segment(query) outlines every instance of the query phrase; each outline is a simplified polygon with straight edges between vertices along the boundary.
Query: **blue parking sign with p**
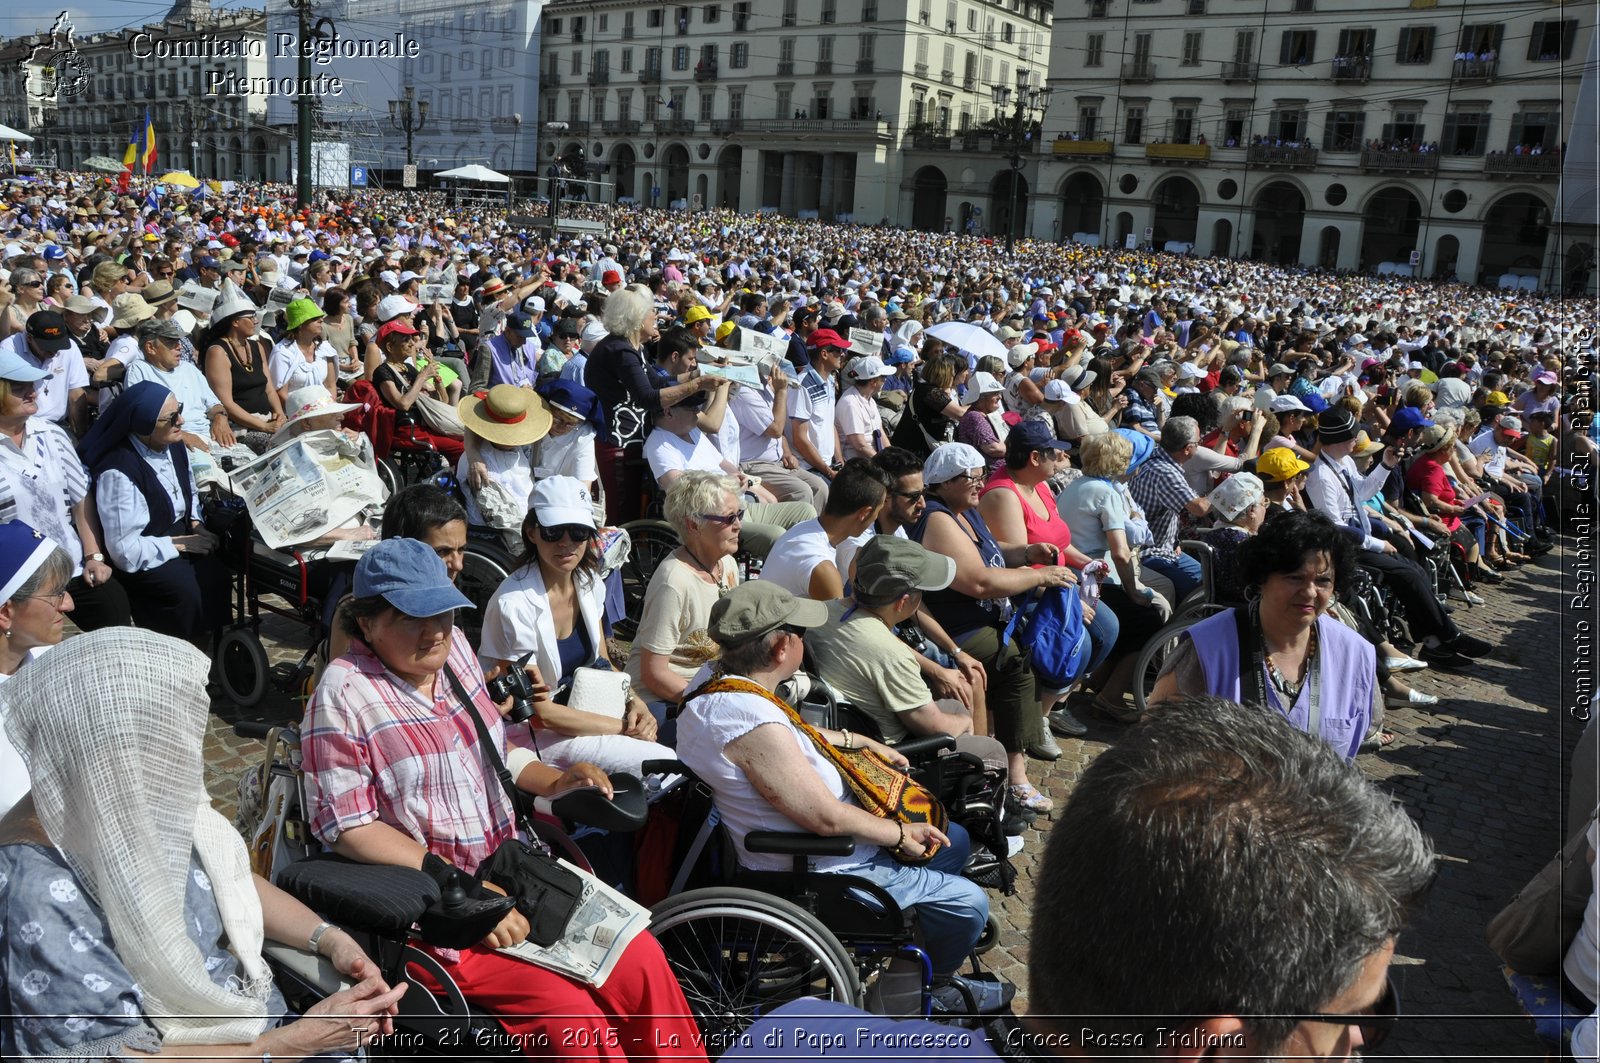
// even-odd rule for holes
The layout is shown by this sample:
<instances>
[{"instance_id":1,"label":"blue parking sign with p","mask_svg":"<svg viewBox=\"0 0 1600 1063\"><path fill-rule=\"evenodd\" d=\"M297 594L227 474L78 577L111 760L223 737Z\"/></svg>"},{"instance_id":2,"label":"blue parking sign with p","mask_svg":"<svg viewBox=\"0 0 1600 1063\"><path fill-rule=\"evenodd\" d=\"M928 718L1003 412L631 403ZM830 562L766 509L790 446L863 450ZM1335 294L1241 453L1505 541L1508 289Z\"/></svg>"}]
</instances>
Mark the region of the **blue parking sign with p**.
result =
<instances>
[{"instance_id":1,"label":"blue parking sign with p","mask_svg":"<svg viewBox=\"0 0 1600 1063\"><path fill-rule=\"evenodd\" d=\"M351 182L352 187L365 187L367 184L367 172L364 166L351 166Z\"/></svg>"}]
</instances>

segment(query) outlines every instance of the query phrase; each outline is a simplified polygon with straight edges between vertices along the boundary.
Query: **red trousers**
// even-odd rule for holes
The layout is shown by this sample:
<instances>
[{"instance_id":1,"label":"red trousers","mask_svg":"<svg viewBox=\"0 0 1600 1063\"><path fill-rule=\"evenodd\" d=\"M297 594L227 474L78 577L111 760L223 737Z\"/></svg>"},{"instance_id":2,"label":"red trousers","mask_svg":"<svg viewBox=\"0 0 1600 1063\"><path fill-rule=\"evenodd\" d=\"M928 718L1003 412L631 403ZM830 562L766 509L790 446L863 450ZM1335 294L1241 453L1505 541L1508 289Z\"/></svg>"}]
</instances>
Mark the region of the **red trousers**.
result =
<instances>
[{"instance_id":1,"label":"red trousers","mask_svg":"<svg viewBox=\"0 0 1600 1063\"><path fill-rule=\"evenodd\" d=\"M461 1045L463 1058L509 1045L519 1046L529 1056L603 1060L680 1060L702 1063L707 1059L700 1033L657 940L646 931L633 939L604 985L596 988L479 946L462 953L450 972L466 1000L494 1013L506 1032L503 1044ZM431 988L431 980L413 967L410 975Z\"/></svg>"}]
</instances>

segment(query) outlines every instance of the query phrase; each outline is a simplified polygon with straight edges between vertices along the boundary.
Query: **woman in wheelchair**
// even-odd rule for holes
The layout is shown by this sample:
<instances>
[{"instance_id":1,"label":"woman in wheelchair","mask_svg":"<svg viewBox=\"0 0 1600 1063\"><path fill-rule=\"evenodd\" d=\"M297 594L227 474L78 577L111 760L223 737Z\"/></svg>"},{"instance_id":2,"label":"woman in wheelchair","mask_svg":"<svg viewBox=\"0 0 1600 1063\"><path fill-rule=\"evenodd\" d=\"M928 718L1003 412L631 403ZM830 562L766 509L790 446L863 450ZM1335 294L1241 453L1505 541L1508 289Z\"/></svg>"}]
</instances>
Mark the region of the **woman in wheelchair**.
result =
<instances>
[{"instance_id":1,"label":"woman in wheelchair","mask_svg":"<svg viewBox=\"0 0 1600 1063\"><path fill-rule=\"evenodd\" d=\"M330 664L307 708L302 733L306 812L313 833L337 854L359 862L472 871L514 833L513 811L480 746L480 727L509 766L519 789L545 795L574 786L593 785L610 795L609 779L592 764L578 764L564 771L538 762L535 753L519 746L506 753L507 733L469 643L453 622L454 611L472 604L453 585L444 563L428 545L413 539L385 540L362 557L356 569L354 597L342 608L340 620L351 640L349 653ZM662 1043L682 1046L671 1051L698 1059L689 1009L655 938L643 933L629 944L614 972L597 988L496 952L527 938L529 923L513 909L483 941L470 949L434 951L467 1001L493 1012L530 1055L558 1054L557 1045L575 1043L604 1058L652 1058Z\"/></svg>"},{"instance_id":2,"label":"woman in wheelchair","mask_svg":"<svg viewBox=\"0 0 1600 1063\"><path fill-rule=\"evenodd\" d=\"M545 763L564 768L580 762L593 763L606 772L641 774L643 761L674 758L672 750L656 741L657 723L643 701L631 691L611 716L567 706L567 696L580 672L608 668L603 627L605 587L597 575L594 509L584 484L571 477L544 478L532 490L531 507L522 525L524 552L487 607L478 656L492 680L531 653L528 670L542 694L533 704L536 715L530 722L535 750Z\"/></svg>"},{"instance_id":3,"label":"woman in wheelchair","mask_svg":"<svg viewBox=\"0 0 1600 1063\"><path fill-rule=\"evenodd\" d=\"M1225 610L1188 628L1165 663L1150 700L1157 703L1185 691L1202 691L1237 701L1255 703L1282 714L1300 729L1319 735L1347 759L1353 759L1371 734L1376 745L1382 743L1383 704L1374 645L1329 614L1337 588L1348 587L1357 566L1354 544L1346 532L1318 513L1277 513L1239 552L1239 575L1249 604Z\"/></svg>"},{"instance_id":4,"label":"woman in wheelchair","mask_svg":"<svg viewBox=\"0 0 1600 1063\"><path fill-rule=\"evenodd\" d=\"M127 590L134 624L207 647L214 632L229 620L228 577L215 553L219 538L204 527L198 490L182 440L182 414L177 397L156 381L143 381L129 387L101 414L82 443L81 454L95 485L94 498L106 549L120 582Z\"/></svg>"},{"instance_id":5,"label":"woman in wheelchair","mask_svg":"<svg viewBox=\"0 0 1600 1063\"><path fill-rule=\"evenodd\" d=\"M769 581L754 581L735 588L713 606L708 633L723 652L708 683L696 686L679 721L679 757L715 794L716 805L737 846L740 865L753 870L783 870L793 865L791 856L750 853L743 840L752 830L803 831L826 836L853 836L867 852L843 857L817 857L814 870L863 877L884 888L902 908L915 909L935 976L934 1007L941 1012L992 1011L1003 1006L1015 989L1004 983L968 978L956 972L982 935L990 910L983 889L960 874L970 852L970 839L957 824L942 832L929 823L906 823L878 817L859 807L838 768L795 723L791 711L771 693L802 664L804 631L828 623L827 604L797 597ZM845 731L817 730L818 740L847 749L865 745L899 768L909 766L905 757L884 744ZM939 850L930 861L919 863L931 847Z\"/></svg>"},{"instance_id":6,"label":"woman in wheelchair","mask_svg":"<svg viewBox=\"0 0 1600 1063\"><path fill-rule=\"evenodd\" d=\"M180 641L135 628L113 627L70 639L0 688L7 729L28 764L33 790L0 824L0 1052L6 1058L140 1058L144 1055L287 1060L350 1056L358 1037L392 1033L390 1018L406 986L389 987L354 939L251 871L246 847L232 825L212 809L204 781L203 741L209 709L206 657ZM329 996L301 1017L290 1015L261 955L265 939L320 952L354 987Z\"/></svg>"}]
</instances>

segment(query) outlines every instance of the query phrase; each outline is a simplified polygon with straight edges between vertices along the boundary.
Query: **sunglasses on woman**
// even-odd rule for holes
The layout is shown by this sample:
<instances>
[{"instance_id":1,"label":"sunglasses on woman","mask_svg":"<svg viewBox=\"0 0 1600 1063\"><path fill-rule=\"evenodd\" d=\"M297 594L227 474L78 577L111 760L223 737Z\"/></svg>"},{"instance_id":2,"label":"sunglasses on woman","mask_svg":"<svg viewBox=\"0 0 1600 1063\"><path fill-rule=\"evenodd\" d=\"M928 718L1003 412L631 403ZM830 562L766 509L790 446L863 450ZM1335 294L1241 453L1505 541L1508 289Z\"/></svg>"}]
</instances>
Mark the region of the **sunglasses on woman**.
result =
<instances>
[{"instance_id":1,"label":"sunglasses on woman","mask_svg":"<svg viewBox=\"0 0 1600 1063\"><path fill-rule=\"evenodd\" d=\"M1303 1015L1283 1016L1298 1023L1320 1023L1341 1026L1355 1026L1361 1031L1364 1049L1370 1050L1379 1046L1388 1038L1400 1021L1398 993L1392 977L1386 977L1383 993L1378 1000L1361 1012L1353 1014L1339 1014L1317 1013Z\"/></svg>"},{"instance_id":2,"label":"sunglasses on woman","mask_svg":"<svg viewBox=\"0 0 1600 1063\"><path fill-rule=\"evenodd\" d=\"M158 426L164 425L171 427L176 427L182 422L182 410L177 410L167 416L158 418L157 423Z\"/></svg>"},{"instance_id":3,"label":"sunglasses on woman","mask_svg":"<svg viewBox=\"0 0 1600 1063\"><path fill-rule=\"evenodd\" d=\"M701 514L701 519L711 521L726 526L731 525L736 522L741 522L745 518L746 510L740 509L734 513L726 515L716 514Z\"/></svg>"},{"instance_id":4,"label":"sunglasses on woman","mask_svg":"<svg viewBox=\"0 0 1600 1063\"><path fill-rule=\"evenodd\" d=\"M593 538L595 534L594 529L582 525L570 524L548 527L540 526L538 530L541 540L550 544L560 543L564 539L574 542L586 542Z\"/></svg>"}]
</instances>

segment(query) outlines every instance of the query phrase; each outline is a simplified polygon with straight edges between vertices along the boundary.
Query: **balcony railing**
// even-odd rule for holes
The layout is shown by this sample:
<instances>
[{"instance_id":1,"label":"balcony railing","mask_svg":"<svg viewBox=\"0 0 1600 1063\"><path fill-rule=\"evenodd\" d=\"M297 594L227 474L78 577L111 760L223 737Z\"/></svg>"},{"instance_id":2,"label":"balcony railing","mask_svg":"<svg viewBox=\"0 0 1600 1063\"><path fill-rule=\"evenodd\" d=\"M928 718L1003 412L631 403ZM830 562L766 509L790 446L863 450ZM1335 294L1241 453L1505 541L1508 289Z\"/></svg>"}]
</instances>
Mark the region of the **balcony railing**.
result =
<instances>
[{"instance_id":1,"label":"balcony railing","mask_svg":"<svg viewBox=\"0 0 1600 1063\"><path fill-rule=\"evenodd\" d=\"M921 78L926 78L928 75L928 65L925 63L914 63L913 70L915 76Z\"/></svg>"},{"instance_id":2,"label":"balcony railing","mask_svg":"<svg viewBox=\"0 0 1600 1063\"><path fill-rule=\"evenodd\" d=\"M678 118L656 119L654 123L657 132L674 133L691 133L695 131L696 124L694 120Z\"/></svg>"},{"instance_id":3,"label":"balcony railing","mask_svg":"<svg viewBox=\"0 0 1600 1063\"><path fill-rule=\"evenodd\" d=\"M714 62L702 61L696 65L694 72L694 78L697 82L714 81L718 79L718 65Z\"/></svg>"},{"instance_id":4,"label":"balcony railing","mask_svg":"<svg viewBox=\"0 0 1600 1063\"><path fill-rule=\"evenodd\" d=\"M1259 166L1293 168L1311 168L1316 166L1319 152L1313 147L1291 147L1267 145L1253 145L1248 148L1247 158L1248 164Z\"/></svg>"},{"instance_id":5,"label":"balcony railing","mask_svg":"<svg viewBox=\"0 0 1600 1063\"><path fill-rule=\"evenodd\" d=\"M662 68L658 67L646 67L639 72L638 79L642 83L658 83L662 81Z\"/></svg>"},{"instance_id":6,"label":"balcony railing","mask_svg":"<svg viewBox=\"0 0 1600 1063\"><path fill-rule=\"evenodd\" d=\"M815 66L815 73L819 75L831 74L833 71L833 61L830 59L817 59Z\"/></svg>"},{"instance_id":7,"label":"balcony railing","mask_svg":"<svg viewBox=\"0 0 1600 1063\"><path fill-rule=\"evenodd\" d=\"M874 60L871 58L861 58L856 61L855 69L856 73L872 73L874 69Z\"/></svg>"},{"instance_id":8,"label":"balcony railing","mask_svg":"<svg viewBox=\"0 0 1600 1063\"><path fill-rule=\"evenodd\" d=\"M608 84L610 80L609 70L595 70L590 72L587 78L588 85L595 86Z\"/></svg>"},{"instance_id":9,"label":"balcony railing","mask_svg":"<svg viewBox=\"0 0 1600 1063\"><path fill-rule=\"evenodd\" d=\"M1388 151L1383 150L1363 149L1360 158L1361 168L1369 170L1406 172L1415 173L1434 173L1438 167L1438 154L1434 152Z\"/></svg>"},{"instance_id":10,"label":"balcony railing","mask_svg":"<svg viewBox=\"0 0 1600 1063\"><path fill-rule=\"evenodd\" d=\"M1254 82L1257 78L1258 64L1253 62L1235 61L1223 63L1221 75L1222 80L1226 82Z\"/></svg>"},{"instance_id":11,"label":"balcony railing","mask_svg":"<svg viewBox=\"0 0 1600 1063\"><path fill-rule=\"evenodd\" d=\"M741 128L753 132L802 135L849 136L888 136L889 122L877 119L843 118L807 118L803 119L777 119L755 120L745 119L740 121Z\"/></svg>"},{"instance_id":12,"label":"balcony railing","mask_svg":"<svg viewBox=\"0 0 1600 1063\"><path fill-rule=\"evenodd\" d=\"M954 85L955 74L953 70L946 69L941 71L940 78L941 82L948 85Z\"/></svg>"},{"instance_id":13,"label":"balcony railing","mask_svg":"<svg viewBox=\"0 0 1600 1063\"><path fill-rule=\"evenodd\" d=\"M745 124L743 118L723 118L712 120L709 125L712 135L727 135L742 132Z\"/></svg>"},{"instance_id":14,"label":"balcony railing","mask_svg":"<svg viewBox=\"0 0 1600 1063\"><path fill-rule=\"evenodd\" d=\"M566 129L561 131L559 135L564 136L582 137L587 135L591 124L587 121L570 118L564 121Z\"/></svg>"},{"instance_id":15,"label":"balcony railing","mask_svg":"<svg viewBox=\"0 0 1600 1063\"><path fill-rule=\"evenodd\" d=\"M1135 61L1122 64L1121 77L1123 81L1132 82L1150 82L1155 80L1157 75L1156 66L1146 61Z\"/></svg>"},{"instance_id":16,"label":"balcony railing","mask_svg":"<svg viewBox=\"0 0 1600 1063\"><path fill-rule=\"evenodd\" d=\"M1153 162L1195 164L1207 162L1210 156L1210 144L1201 144L1154 143L1146 145L1146 158Z\"/></svg>"},{"instance_id":17,"label":"balcony railing","mask_svg":"<svg viewBox=\"0 0 1600 1063\"><path fill-rule=\"evenodd\" d=\"M481 126L480 119L473 117L459 117L451 120L451 131L456 134L467 133L475 133L479 131Z\"/></svg>"},{"instance_id":18,"label":"balcony railing","mask_svg":"<svg viewBox=\"0 0 1600 1063\"><path fill-rule=\"evenodd\" d=\"M601 123L602 134L610 136L623 135L636 135L642 130L642 122L638 120L622 119L620 120L606 120Z\"/></svg>"},{"instance_id":19,"label":"balcony railing","mask_svg":"<svg viewBox=\"0 0 1600 1063\"><path fill-rule=\"evenodd\" d=\"M1561 174L1562 158L1560 153L1549 152L1539 155L1514 155L1506 153L1493 153L1484 157L1484 175L1489 176L1522 177L1536 179Z\"/></svg>"},{"instance_id":20,"label":"balcony railing","mask_svg":"<svg viewBox=\"0 0 1600 1063\"><path fill-rule=\"evenodd\" d=\"M942 151L949 150L951 146L951 138L948 134L932 133L913 134L910 138L912 149Z\"/></svg>"},{"instance_id":21,"label":"balcony railing","mask_svg":"<svg viewBox=\"0 0 1600 1063\"><path fill-rule=\"evenodd\" d=\"M495 116L490 119L490 130L495 133L514 133L520 128L520 121L512 116Z\"/></svg>"},{"instance_id":22,"label":"balcony railing","mask_svg":"<svg viewBox=\"0 0 1600 1063\"><path fill-rule=\"evenodd\" d=\"M779 60L777 64L777 74L780 76L792 76L794 72L794 65L793 60Z\"/></svg>"},{"instance_id":23,"label":"balcony railing","mask_svg":"<svg viewBox=\"0 0 1600 1063\"><path fill-rule=\"evenodd\" d=\"M1458 59L1453 62L1452 78L1457 81L1491 81L1496 78L1498 70L1498 58L1491 59Z\"/></svg>"},{"instance_id":24,"label":"balcony railing","mask_svg":"<svg viewBox=\"0 0 1600 1063\"><path fill-rule=\"evenodd\" d=\"M1056 139L1052 145L1052 153L1057 156L1080 157L1110 157L1114 151L1113 143L1109 140L1099 139Z\"/></svg>"},{"instance_id":25,"label":"balcony railing","mask_svg":"<svg viewBox=\"0 0 1600 1063\"><path fill-rule=\"evenodd\" d=\"M540 75L540 88L551 88L558 87L561 83L561 79L559 74L553 71L548 71Z\"/></svg>"},{"instance_id":26,"label":"balcony railing","mask_svg":"<svg viewBox=\"0 0 1600 1063\"><path fill-rule=\"evenodd\" d=\"M1337 82L1367 82L1371 78L1372 60L1367 56L1336 56L1331 61L1331 78Z\"/></svg>"}]
</instances>

